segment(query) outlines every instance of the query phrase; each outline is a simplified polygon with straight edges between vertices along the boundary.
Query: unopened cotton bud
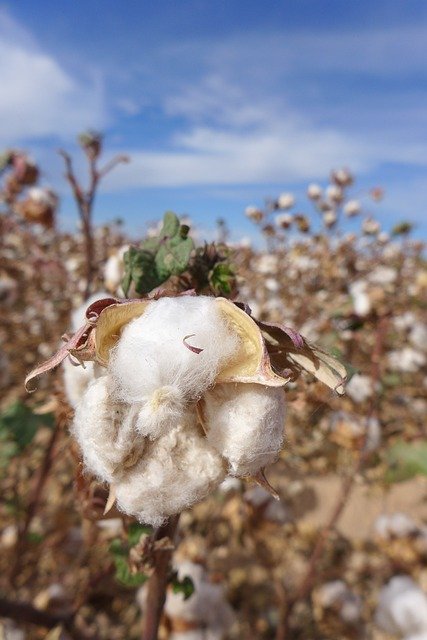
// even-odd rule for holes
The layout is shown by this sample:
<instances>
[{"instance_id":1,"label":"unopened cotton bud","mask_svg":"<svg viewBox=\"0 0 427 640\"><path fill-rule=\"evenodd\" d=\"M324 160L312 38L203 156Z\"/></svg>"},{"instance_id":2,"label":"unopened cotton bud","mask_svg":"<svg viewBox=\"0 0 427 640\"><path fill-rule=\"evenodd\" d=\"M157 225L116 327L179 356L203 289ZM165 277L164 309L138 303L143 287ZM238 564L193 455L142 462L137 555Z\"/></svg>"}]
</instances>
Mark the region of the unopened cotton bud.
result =
<instances>
[{"instance_id":1,"label":"unopened cotton bud","mask_svg":"<svg viewBox=\"0 0 427 640\"><path fill-rule=\"evenodd\" d=\"M262 468L273 462L278 458L284 440L285 402L283 389L253 384L237 384L235 385L219 385L207 392L204 398L205 421L208 442L229 462L229 474L238 476L254 475Z\"/></svg>"},{"instance_id":2,"label":"unopened cotton bud","mask_svg":"<svg viewBox=\"0 0 427 640\"><path fill-rule=\"evenodd\" d=\"M143 315L131 321L124 329L117 345L111 352L109 368L115 385L114 394L120 402L139 403L141 411L137 426L142 434L156 437L168 430L169 424L177 421L188 403L196 401L213 382L219 371L234 353L240 341L222 316L214 298L205 296L188 296L175 298L163 298L151 304Z\"/></svg>"},{"instance_id":3,"label":"unopened cotton bud","mask_svg":"<svg viewBox=\"0 0 427 640\"><path fill-rule=\"evenodd\" d=\"M295 197L290 193L282 193L277 200L277 207L280 209L286 210L291 208L294 206L295 202Z\"/></svg>"},{"instance_id":4,"label":"unopened cotton bud","mask_svg":"<svg viewBox=\"0 0 427 640\"><path fill-rule=\"evenodd\" d=\"M284 229L288 229L291 225L293 221L293 216L290 214L283 213L285 214L280 214L275 217L275 222L277 226Z\"/></svg>"},{"instance_id":5,"label":"unopened cotton bud","mask_svg":"<svg viewBox=\"0 0 427 640\"><path fill-rule=\"evenodd\" d=\"M255 206L247 206L245 210L245 214L247 217L255 222L261 222L264 217L264 214L262 210Z\"/></svg>"},{"instance_id":6,"label":"unopened cotton bud","mask_svg":"<svg viewBox=\"0 0 427 640\"><path fill-rule=\"evenodd\" d=\"M308 186L307 191L307 197L313 200L317 200L321 198L323 192L322 189L319 185L313 183Z\"/></svg>"},{"instance_id":7,"label":"unopened cotton bud","mask_svg":"<svg viewBox=\"0 0 427 640\"><path fill-rule=\"evenodd\" d=\"M114 485L118 507L126 514L135 516L139 521L157 527L170 516L179 513L204 498L220 484L226 475L221 457L209 444L204 436L198 433L193 415L189 414L185 419L185 423L171 428L165 435L153 441L147 440L143 455L135 465L126 470Z\"/></svg>"},{"instance_id":8,"label":"unopened cotton bud","mask_svg":"<svg viewBox=\"0 0 427 640\"><path fill-rule=\"evenodd\" d=\"M347 217L351 217L355 216L359 214L361 210L361 206L359 201L357 200L349 200L344 206L343 208L344 212Z\"/></svg>"}]
</instances>

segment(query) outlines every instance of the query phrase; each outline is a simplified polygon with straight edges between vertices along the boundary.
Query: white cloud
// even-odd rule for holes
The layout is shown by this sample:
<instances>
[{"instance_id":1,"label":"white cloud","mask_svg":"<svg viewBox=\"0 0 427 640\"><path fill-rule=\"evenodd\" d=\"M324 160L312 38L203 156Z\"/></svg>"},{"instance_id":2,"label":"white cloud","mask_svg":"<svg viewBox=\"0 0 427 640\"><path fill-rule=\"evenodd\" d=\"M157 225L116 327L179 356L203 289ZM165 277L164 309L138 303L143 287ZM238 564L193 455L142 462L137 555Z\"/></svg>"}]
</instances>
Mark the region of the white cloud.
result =
<instances>
[{"instance_id":1,"label":"white cloud","mask_svg":"<svg viewBox=\"0 0 427 640\"><path fill-rule=\"evenodd\" d=\"M0 10L0 85L2 89L0 96L0 140L2 144L15 144L19 141L53 135L62 137L72 135L83 128L101 126L107 122L102 85L94 79L84 82L70 75L53 56L41 49L30 34L4 11Z\"/></svg>"}]
</instances>

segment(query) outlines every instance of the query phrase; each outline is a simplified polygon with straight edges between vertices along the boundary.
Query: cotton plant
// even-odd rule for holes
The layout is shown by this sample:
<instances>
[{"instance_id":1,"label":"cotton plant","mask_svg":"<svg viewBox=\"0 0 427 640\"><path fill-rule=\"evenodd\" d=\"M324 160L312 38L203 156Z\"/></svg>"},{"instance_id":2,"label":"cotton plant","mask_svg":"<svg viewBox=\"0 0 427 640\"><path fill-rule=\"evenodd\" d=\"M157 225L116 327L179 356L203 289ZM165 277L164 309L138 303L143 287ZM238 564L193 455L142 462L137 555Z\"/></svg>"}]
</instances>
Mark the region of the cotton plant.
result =
<instances>
[{"instance_id":1,"label":"cotton plant","mask_svg":"<svg viewBox=\"0 0 427 640\"><path fill-rule=\"evenodd\" d=\"M406 640L413 638L424 638L427 634L427 596L411 577L406 575L394 576L381 590L375 615L375 622L385 632Z\"/></svg>"},{"instance_id":2,"label":"cotton plant","mask_svg":"<svg viewBox=\"0 0 427 640\"><path fill-rule=\"evenodd\" d=\"M283 443L285 415L285 386L306 370L338 392L342 392L345 369L337 360L309 343L296 332L282 325L255 321L246 306L221 297L202 295L158 295L144 299L120 300L109 298L97 301L88 307L84 323L52 359L32 372L27 379L27 385L39 374L52 368L70 356L84 364L90 363L99 369L99 376L89 383L77 406L71 431L79 444L86 469L109 486L120 510L147 524L159 526L168 518L201 500L218 487L227 476L252 478L267 486L263 470L278 458Z\"/></svg>"}]
</instances>

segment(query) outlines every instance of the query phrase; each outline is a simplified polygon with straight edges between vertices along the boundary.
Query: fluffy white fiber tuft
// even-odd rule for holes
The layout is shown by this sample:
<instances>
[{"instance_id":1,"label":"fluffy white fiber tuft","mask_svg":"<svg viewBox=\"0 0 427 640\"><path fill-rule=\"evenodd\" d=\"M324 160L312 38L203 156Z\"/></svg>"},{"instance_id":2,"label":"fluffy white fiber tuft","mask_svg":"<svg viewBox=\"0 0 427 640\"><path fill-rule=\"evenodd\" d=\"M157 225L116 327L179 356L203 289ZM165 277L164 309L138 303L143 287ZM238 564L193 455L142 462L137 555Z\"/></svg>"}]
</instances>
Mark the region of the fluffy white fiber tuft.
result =
<instances>
[{"instance_id":1,"label":"fluffy white fiber tuft","mask_svg":"<svg viewBox=\"0 0 427 640\"><path fill-rule=\"evenodd\" d=\"M402 575L393 577L381 590L378 605L375 616L376 624L387 633L405 637L427 632L427 596L413 580L411 577Z\"/></svg>"},{"instance_id":2,"label":"fluffy white fiber tuft","mask_svg":"<svg viewBox=\"0 0 427 640\"><path fill-rule=\"evenodd\" d=\"M123 512L133 515L146 524L158 526L168 517L179 512L204 498L221 483L225 476L225 471L222 459L208 443L205 437L197 432L195 416L188 414L182 424L170 428L167 433L154 441L147 439L143 456L132 468L127 469L126 473L114 484L118 506Z\"/></svg>"},{"instance_id":3,"label":"fluffy white fiber tuft","mask_svg":"<svg viewBox=\"0 0 427 640\"><path fill-rule=\"evenodd\" d=\"M136 413L134 408L125 404L111 401L110 382L108 376L103 376L91 382L76 410L72 428L72 432L76 438L82 451L84 463L87 469L102 480L110 483L117 480L120 475L126 473L128 465L132 464L136 456L141 457L145 445L144 440L135 430Z\"/></svg>"},{"instance_id":4,"label":"fluffy white fiber tuft","mask_svg":"<svg viewBox=\"0 0 427 640\"><path fill-rule=\"evenodd\" d=\"M223 456L229 461L229 474L240 476L256 474L261 468L276 461L284 440L285 400L283 389L253 384L221 384L204 394L207 441Z\"/></svg>"},{"instance_id":5,"label":"fluffy white fiber tuft","mask_svg":"<svg viewBox=\"0 0 427 640\"><path fill-rule=\"evenodd\" d=\"M186 404L196 401L214 381L219 371L230 358L238 347L238 337L228 326L213 298L205 296L164 298L152 303L141 317L135 319L126 326L118 343L111 353L109 368L115 383L115 393L118 400L129 403L142 403L138 426L141 433L155 437L167 432L170 427L185 411ZM185 345L203 350L196 353Z\"/></svg>"}]
</instances>

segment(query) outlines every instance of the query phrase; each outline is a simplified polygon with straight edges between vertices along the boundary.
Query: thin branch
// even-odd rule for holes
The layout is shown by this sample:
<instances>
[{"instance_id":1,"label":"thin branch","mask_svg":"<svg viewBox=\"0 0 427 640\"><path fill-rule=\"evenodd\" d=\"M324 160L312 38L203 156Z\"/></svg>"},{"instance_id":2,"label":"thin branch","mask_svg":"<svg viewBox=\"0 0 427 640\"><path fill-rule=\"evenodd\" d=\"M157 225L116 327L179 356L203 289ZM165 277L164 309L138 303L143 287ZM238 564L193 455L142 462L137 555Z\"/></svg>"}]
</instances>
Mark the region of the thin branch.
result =
<instances>
[{"instance_id":1,"label":"thin branch","mask_svg":"<svg viewBox=\"0 0 427 640\"><path fill-rule=\"evenodd\" d=\"M33 624L51 629L61 624L67 627L71 625L74 617L73 613L65 615L55 615L41 610L34 607L30 604L26 602L13 601L6 598L0 598L0 617L6 617L17 621L23 623Z\"/></svg>"},{"instance_id":2,"label":"thin branch","mask_svg":"<svg viewBox=\"0 0 427 640\"><path fill-rule=\"evenodd\" d=\"M103 178L120 163L126 163L130 162L129 156L125 155L117 155L111 160L101 169L99 170L98 175L99 179Z\"/></svg>"},{"instance_id":3,"label":"thin branch","mask_svg":"<svg viewBox=\"0 0 427 640\"><path fill-rule=\"evenodd\" d=\"M157 640L160 621L166 597L166 589L168 581L171 557L173 552L169 550L158 550L156 553L155 566L155 570L148 583L147 608L145 616L144 625L143 640ZM157 540L167 537L173 542L174 540L179 520L179 515L173 517L158 529L155 538Z\"/></svg>"}]
</instances>

